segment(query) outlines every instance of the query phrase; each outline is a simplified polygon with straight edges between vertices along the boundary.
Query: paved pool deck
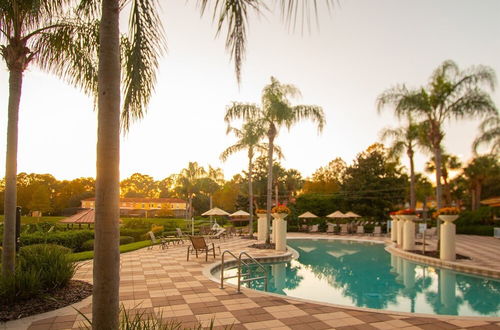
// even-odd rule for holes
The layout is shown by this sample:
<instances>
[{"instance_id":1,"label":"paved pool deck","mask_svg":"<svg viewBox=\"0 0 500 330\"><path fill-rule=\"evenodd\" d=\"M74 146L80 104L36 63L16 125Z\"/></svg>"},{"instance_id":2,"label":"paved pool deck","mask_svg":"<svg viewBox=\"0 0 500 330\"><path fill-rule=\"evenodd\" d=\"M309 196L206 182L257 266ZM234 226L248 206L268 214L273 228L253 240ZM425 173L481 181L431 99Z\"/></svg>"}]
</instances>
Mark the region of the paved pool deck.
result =
<instances>
[{"instance_id":1,"label":"paved pool deck","mask_svg":"<svg viewBox=\"0 0 500 330\"><path fill-rule=\"evenodd\" d=\"M127 308L139 307L143 312L160 314L165 319L173 318L183 323L183 327L193 327L198 321L207 326L213 318L217 329L232 325L232 329L411 329L500 329L500 318L491 318L436 316L380 311L369 309L343 307L268 294L247 289L238 294L232 285L220 290L219 285L206 276L208 268L215 263L220 263L220 254L214 259L210 257L206 263L204 256L197 258L192 254L190 261L186 261L187 244L171 246L163 251L157 245L153 250L143 249L121 255L120 302ZM0 329L24 329L37 330L60 329L80 329L83 324L83 317L70 307L18 320L0 324ZM457 252L473 258L463 262L480 267L489 267L500 270L500 240L487 237L457 235ZM236 237L222 241L220 245L222 250L228 249L236 253L246 251L255 257L287 256L271 250L260 250L248 248L252 241ZM82 263L74 279L92 282L92 261ZM91 314L91 296L73 306L90 318ZM323 234L289 233L289 237L320 238L340 237ZM388 242L387 237L359 236L343 236L342 238L370 240ZM430 249L436 242L431 240Z\"/></svg>"}]
</instances>

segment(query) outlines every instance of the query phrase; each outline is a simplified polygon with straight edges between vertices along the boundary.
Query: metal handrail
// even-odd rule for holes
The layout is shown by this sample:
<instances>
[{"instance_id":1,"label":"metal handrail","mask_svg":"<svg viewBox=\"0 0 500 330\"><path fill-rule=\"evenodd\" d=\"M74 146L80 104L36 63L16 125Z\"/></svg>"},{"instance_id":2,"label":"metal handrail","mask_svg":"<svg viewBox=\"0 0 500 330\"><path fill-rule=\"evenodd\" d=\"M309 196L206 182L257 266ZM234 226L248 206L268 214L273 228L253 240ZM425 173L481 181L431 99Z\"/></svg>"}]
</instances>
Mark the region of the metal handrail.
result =
<instances>
[{"instance_id":1,"label":"metal handrail","mask_svg":"<svg viewBox=\"0 0 500 330\"><path fill-rule=\"evenodd\" d=\"M267 271L261 263L260 263L246 252L244 251L240 252L238 257L229 250L225 250L221 256L221 276L220 274L221 281L220 288L223 289L224 287L224 279L236 278L238 279L237 286L237 292L240 293L241 291L241 282L249 282L254 280L263 279L265 280L265 291L267 291L268 285L268 280ZM265 275L263 276L255 277L241 280L242 273L241 275L241 265L249 266L249 263L242 259L243 256L245 256L249 259L255 264L262 270L264 271ZM237 275L224 277L224 265L225 267L224 257L226 253L232 256L237 262ZM249 271L248 275L251 273Z\"/></svg>"}]
</instances>

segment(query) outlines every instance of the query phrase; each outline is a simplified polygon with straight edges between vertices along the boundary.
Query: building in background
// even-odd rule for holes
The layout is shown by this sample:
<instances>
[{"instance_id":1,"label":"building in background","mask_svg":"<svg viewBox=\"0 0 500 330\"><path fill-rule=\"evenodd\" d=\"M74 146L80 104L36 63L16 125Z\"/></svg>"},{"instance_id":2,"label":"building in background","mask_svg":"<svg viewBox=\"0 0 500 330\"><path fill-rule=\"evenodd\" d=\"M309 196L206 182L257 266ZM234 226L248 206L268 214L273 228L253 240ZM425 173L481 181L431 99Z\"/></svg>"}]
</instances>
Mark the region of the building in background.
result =
<instances>
[{"instance_id":1,"label":"building in background","mask_svg":"<svg viewBox=\"0 0 500 330\"><path fill-rule=\"evenodd\" d=\"M187 206L186 201L178 198L120 198L120 216L137 217L170 217L181 218L185 217ZM95 209L95 197L91 198L88 198L81 201L81 207L87 209Z\"/></svg>"}]
</instances>

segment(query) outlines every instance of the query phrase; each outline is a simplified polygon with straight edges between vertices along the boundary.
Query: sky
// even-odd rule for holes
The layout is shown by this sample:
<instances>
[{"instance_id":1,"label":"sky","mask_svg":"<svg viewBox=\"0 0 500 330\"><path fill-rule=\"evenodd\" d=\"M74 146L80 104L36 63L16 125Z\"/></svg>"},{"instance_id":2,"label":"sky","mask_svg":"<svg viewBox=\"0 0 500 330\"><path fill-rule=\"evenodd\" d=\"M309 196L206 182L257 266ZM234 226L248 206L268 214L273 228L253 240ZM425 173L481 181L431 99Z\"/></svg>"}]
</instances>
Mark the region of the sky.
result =
<instances>
[{"instance_id":1,"label":"sky","mask_svg":"<svg viewBox=\"0 0 500 330\"><path fill-rule=\"evenodd\" d=\"M235 142L235 137L226 135L226 124L223 119L226 108L232 101L259 103L262 89L273 75L283 83L293 84L301 90L303 98L292 100L293 104L315 104L323 107L327 123L320 136L312 123L306 122L296 125L289 131L281 129L277 141L284 153L283 167L297 169L306 177L338 156L351 164L356 155L378 140L381 128L400 126L389 108L380 114L376 111L376 97L386 89L400 83L413 87L424 85L435 68L445 60L452 59L462 68L480 64L490 66L500 75L500 0L341 0L331 13L320 5L319 30L313 26L310 32L290 31L280 19L279 11L272 8L261 17L250 16L247 51L243 67L241 86L237 85L233 66L224 48L224 35L215 39L216 26L211 20L211 15L201 18L195 1L163 0L161 4L161 15L167 40L168 52L161 58L157 84L145 118L133 124L128 134L122 137L120 173L122 180L137 171L161 179L178 172L191 161L223 168L227 180L247 167L246 153L236 154L223 163L219 160L220 153ZM97 122L92 99L54 76L32 66L25 72L20 112L18 172L52 173L57 179L71 179L84 176L95 176ZM476 135L480 119L447 122L444 145L447 152L458 155L465 163L472 158L471 145ZM8 75L4 61L0 65L0 168L4 169L7 121ZM421 171L429 155L420 153L416 156L416 170ZM496 105L500 104L500 88L491 94Z\"/></svg>"}]
</instances>

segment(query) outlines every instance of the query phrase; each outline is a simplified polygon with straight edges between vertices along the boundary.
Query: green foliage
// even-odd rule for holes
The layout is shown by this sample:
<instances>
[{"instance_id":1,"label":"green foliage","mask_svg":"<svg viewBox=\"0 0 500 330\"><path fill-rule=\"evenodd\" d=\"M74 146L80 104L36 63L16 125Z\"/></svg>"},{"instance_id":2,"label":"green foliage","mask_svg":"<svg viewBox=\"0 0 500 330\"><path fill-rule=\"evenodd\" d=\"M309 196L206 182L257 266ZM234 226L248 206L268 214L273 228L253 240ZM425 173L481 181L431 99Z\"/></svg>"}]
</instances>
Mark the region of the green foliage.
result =
<instances>
[{"instance_id":1,"label":"green foliage","mask_svg":"<svg viewBox=\"0 0 500 330\"><path fill-rule=\"evenodd\" d=\"M45 243L61 245L71 249L74 251L81 251L83 243L89 240L94 238L94 232L91 230L72 230L70 231L62 231L47 233L37 232L29 234L21 234L20 237L21 245L24 246L36 244L41 244Z\"/></svg>"},{"instance_id":2,"label":"green foliage","mask_svg":"<svg viewBox=\"0 0 500 330\"><path fill-rule=\"evenodd\" d=\"M475 225L473 226L457 226L456 230L457 234L475 235L486 236L493 236L494 232L494 227L492 226L480 225Z\"/></svg>"},{"instance_id":3,"label":"green foliage","mask_svg":"<svg viewBox=\"0 0 500 330\"><path fill-rule=\"evenodd\" d=\"M82 244L81 251L93 251L94 247L94 239L92 239L87 241L86 241ZM134 237L128 236L120 236L119 242L120 240L120 245L129 244L135 242Z\"/></svg>"},{"instance_id":4,"label":"green foliage","mask_svg":"<svg viewBox=\"0 0 500 330\"><path fill-rule=\"evenodd\" d=\"M0 277L0 303L10 303L28 299L32 297L41 295L52 290L63 287L71 280L76 270L74 263L70 260L69 255L70 250L62 246L47 244L37 244L21 248L17 262L16 271L13 275L3 276Z\"/></svg>"},{"instance_id":5,"label":"green foliage","mask_svg":"<svg viewBox=\"0 0 500 330\"><path fill-rule=\"evenodd\" d=\"M147 228L139 229L135 229L123 228L124 227L120 228L120 236L128 236L133 238L135 242L141 240L141 238L148 230Z\"/></svg>"},{"instance_id":6,"label":"green foliage","mask_svg":"<svg viewBox=\"0 0 500 330\"><path fill-rule=\"evenodd\" d=\"M494 212L499 212L494 210L496 209L489 207L485 206L473 211L466 211L462 212L458 218L455 223L459 227L465 227L477 225L493 225L493 218Z\"/></svg>"},{"instance_id":7,"label":"green foliage","mask_svg":"<svg viewBox=\"0 0 500 330\"><path fill-rule=\"evenodd\" d=\"M129 244L125 244L120 246L120 253L123 253L132 251L140 249L151 245L151 241L150 240L146 240L144 241L134 242ZM94 252L92 251L84 251L82 252L74 253L69 256L69 258L73 261L81 261L91 259L93 258Z\"/></svg>"},{"instance_id":8,"label":"green foliage","mask_svg":"<svg viewBox=\"0 0 500 330\"><path fill-rule=\"evenodd\" d=\"M144 229L149 230L150 226L151 228L151 223L145 219L138 218L136 219L125 219L123 220L124 224L123 223L123 228L130 229Z\"/></svg>"}]
</instances>

